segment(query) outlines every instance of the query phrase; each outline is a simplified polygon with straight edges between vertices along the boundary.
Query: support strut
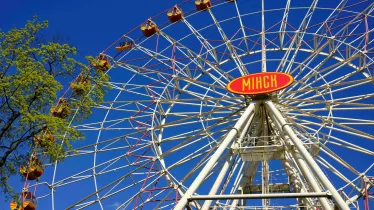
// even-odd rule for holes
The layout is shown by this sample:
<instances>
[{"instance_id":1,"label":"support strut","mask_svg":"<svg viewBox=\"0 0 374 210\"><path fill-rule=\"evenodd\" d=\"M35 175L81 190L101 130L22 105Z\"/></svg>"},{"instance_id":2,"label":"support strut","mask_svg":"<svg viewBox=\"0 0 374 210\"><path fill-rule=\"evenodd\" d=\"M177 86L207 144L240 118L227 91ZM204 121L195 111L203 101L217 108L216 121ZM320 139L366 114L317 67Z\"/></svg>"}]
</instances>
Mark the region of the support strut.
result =
<instances>
[{"instance_id":1,"label":"support strut","mask_svg":"<svg viewBox=\"0 0 374 210\"><path fill-rule=\"evenodd\" d=\"M297 149L300 153L302 157L306 162L320 181L326 190L327 189L331 194L332 198L335 202L339 209L344 210L350 210L350 209L330 181L323 172L310 154L304 146L302 142L296 135L293 131L291 127L286 122L282 115L279 111L274 105L272 101L268 101L264 104L266 104L269 111L269 114L274 116L280 124L280 125L284 132L286 132Z\"/></svg>"},{"instance_id":2,"label":"support strut","mask_svg":"<svg viewBox=\"0 0 374 210\"><path fill-rule=\"evenodd\" d=\"M249 105L244 112L235 125L229 132L215 152L210 158L209 160L199 174L195 179L183 196L179 201L175 207L174 210L183 210L187 204L188 203L188 199L193 195L209 173L213 167L220 157L224 152L232 141L240 134L249 118L253 113L255 107L255 103L250 103Z\"/></svg>"}]
</instances>

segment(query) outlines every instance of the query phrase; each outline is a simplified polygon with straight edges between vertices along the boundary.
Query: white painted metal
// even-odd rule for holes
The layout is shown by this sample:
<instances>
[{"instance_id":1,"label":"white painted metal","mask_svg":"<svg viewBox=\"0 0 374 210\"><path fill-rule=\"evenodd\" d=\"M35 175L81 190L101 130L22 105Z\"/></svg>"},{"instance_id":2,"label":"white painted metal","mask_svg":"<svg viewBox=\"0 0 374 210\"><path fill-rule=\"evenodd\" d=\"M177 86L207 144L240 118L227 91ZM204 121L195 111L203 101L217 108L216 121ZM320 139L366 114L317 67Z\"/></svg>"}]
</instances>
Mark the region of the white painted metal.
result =
<instances>
[{"instance_id":1,"label":"white painted metal","mask_svg":"<svg viewBox=\"0 0 374 210\"><path fill-rule=\"evenodd\" d=\"M295 168L292 164L291 158L292 158L290 154L287 154L285 160L282 160L282 164L284 167L286 172L290 178L290 182L296 190L296 192L306 193L307 191L306 187L303 183L300 176L297 174L297 170ZM304 205L307 206L307 209L316 209L316 207L314 207L313 201L309 198L303 198L301 200Z\"/></svg>"},{"instance_id":2,"label":"white painted metal","mask_svg":"<svg viewBox=\"0 0 374 210\"><path fill-rule=\"evenodd\" d=\"M226 174L233 159L233 157L234 156L230 155L225 162L220 172L209 193L209 195L214 195L217 193L218 189L222 182ZM245 125L242 131L239 136L237 141L232 144L233 145L242 140L243 140L247 133L249 127L252 122L253 116L253 114L252 114L245 123ZM206 201L205 201L201 209L202 210L208 210L212 202L212 200L208 200Z\"/></svg>"},{"instance_id":3,"label":"white painted metal","mask_svg":"<svg viewBox=\"0 0 374 210\"><path fill-rule=\"evenodd\" d=\"M240 134L244 127L250 116L253 112L255 107L255 103L251 103L247 108L233 128L230 131L220 145L215 152L210 158L208 162L188 189L178 203L175 208L175 210L180 210L184 209L188 202L188 198L195 193L195 192L199 186L203 181L210 171L219 158L226 149L229 144Z\"/></svg>"},{"instance_id":4,"label":"white painted metal","mask_svg":"<svg viewBox=\"0 0 374 210\"><path fill-rule=\"evenodd\" d=\"M332 197L340 209L347 210L351 209L348 206L331 183L330 181L323 172L314 160L313 158L305 148L302 143L297 137L290 126L284 119L281 114L271 101L267 101L266 104L269 109L268 109L273 116L277 119L283 129L283 131L287 133L289 135L290 139L295 146L296 146L299 151L302 158L306 161L308 165L313 171L316 177L320 180L323 185L332 195Z\"/></svg>"},{"instance_id":5,"label":"white painted metal","mask_svg":"<svg viewBox=\"0 0 374 210\"><path fill-rule=\"evenodd\" d=\"M308 165L302 157L299 150L297 149L291 153L292 156L300 170L303 176L307 181L308 185L312 188L314 192L321 192L321 189L319 184L312 172L308 166ZM284 146L288 147L288 152L292 150L289 149L289 147L295 144L291 141L291 140L288 134L283 133L283 124L277 119L276 119L275 115L270 115L271 119L272 119L274 124L279 128L280 134L278 134L282 136L282 138ZM327 210L332 208L330 204L328 202L326 198L318 198L320 202L322 207Z\"/></svg>"},{"instance_id":6,"label":"white painted metal","mask_svg":"<svg viewBox=\"0 0 374 210\"><path fill-rule=\"evenodd\" d=\"M206 200L210 199L214 200L227 199L251 199L272 198L293 198L297 197L298 198L319 197L329 197L332 195L329 193L325 192L323 193L282 193L262 194L246 194L226 195L213 195L215 196L207 195L192 196L188 199L191 200Z\"/></svg>"},{"instance_id":7,"label":"white painted metal","mask_svg":"<svg viewBox=\"0 0 374 210\"><path fill-rule=\"evenodd\" d=\"M230 165L231 165L232 159L233 161L233 156L230 155L230 156L225 162L219 174L210 191L209 190L209 195L214 195L217 193L218 189L222 182L224 178L225 177ZM206 200L203 205L201 209L202 210L207 210L209 209L212 202L212 200Z\"/></svg>"}]
</instances>

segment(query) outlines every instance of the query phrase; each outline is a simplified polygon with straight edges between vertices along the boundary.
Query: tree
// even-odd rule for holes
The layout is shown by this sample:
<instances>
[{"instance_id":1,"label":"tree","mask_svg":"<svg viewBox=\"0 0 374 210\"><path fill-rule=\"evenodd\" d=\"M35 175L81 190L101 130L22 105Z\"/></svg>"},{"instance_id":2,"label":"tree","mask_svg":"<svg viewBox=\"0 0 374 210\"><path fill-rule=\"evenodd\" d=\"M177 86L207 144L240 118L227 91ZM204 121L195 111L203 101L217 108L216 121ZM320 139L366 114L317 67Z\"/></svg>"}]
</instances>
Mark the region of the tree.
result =
<instances>
[{"instance_id":1,"label":"tree","mask_svg":"<svg viewBox=\"0 0 374 210\"><path fill-rule=\"evenodd\" d=\"M88 117L91 113L91 107L102 102L106 89L105 85L109 77L101 71L92 68L76 60L77 49L56 39L48 42L42 40L42 31L48 27L48 21L40 21L35 17L22 28L14 28L5 33L0 30L0 187L8 199L15 194L13 189L8 183L8 178L16 174L21 166L28 166L31 156L42 157L48 162L62 161L65 152L71 149L71 142L83 138L82 134L69 125L74 115L74 121L80 121ZM71 84L71 90L57 101L57 96L63 88L60 81L76 81ZM98 62L92 57L86 57L88 63Z\"/></svg>"}]
</instances>

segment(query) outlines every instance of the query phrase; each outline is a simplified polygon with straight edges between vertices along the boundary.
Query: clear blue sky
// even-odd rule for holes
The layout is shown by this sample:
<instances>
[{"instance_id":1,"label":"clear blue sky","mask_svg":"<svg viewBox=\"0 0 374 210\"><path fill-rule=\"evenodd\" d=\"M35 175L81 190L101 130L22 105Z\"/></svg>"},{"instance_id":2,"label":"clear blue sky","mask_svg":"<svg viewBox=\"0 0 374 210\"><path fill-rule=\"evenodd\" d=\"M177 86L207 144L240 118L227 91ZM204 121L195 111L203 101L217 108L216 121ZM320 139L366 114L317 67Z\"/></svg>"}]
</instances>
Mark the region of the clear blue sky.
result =
<instances>
[{"instance_id":1,"label":"clear blue sky","mask_svg":"<svg viewBox=\"0 0 374 210\"><path fill-rule=\"evenodd\" d=\"M123 34L135 27L148 18L178 3L177 1L164 0L118 1L109 0L103 1L96 0L84 1L76 1L72 0L60 1L49 1L45 0L31 1L14 0L10 1L2 0L2 5L0 8L0 28L6 30L14 26L21 27L25 24L26 20L31 19L33 15L37 14L41 20L49 20L49 29L44 31L50 35L60 34L69 38L71 44L76 46L83 54L96 54L108 46Z\"/></svg>"}]
</instances>

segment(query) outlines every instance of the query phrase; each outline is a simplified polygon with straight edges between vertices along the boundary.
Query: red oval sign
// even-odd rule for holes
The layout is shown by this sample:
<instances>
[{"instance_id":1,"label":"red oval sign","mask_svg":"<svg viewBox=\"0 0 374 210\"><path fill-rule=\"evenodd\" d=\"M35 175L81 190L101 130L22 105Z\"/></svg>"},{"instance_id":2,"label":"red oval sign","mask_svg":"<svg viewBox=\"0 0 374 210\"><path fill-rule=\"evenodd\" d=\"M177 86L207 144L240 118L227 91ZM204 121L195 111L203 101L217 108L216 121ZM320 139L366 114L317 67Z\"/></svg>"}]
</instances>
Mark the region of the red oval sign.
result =
<instances>
[{"instance_id":1,"label":"red oval sign","mask_svg":"<svg viewBox=\"0 0 374 210\"><path fill-rule=\"evenodd\" d=\"M252 95L269 93L286 88L293 83L294 79L291 75L285 73L277 72L260 72L262 73L257 73L243 76L235 79L230 82L227 86L227 90L233 93L247 95Z\"/></svg>"}]
</instances>

